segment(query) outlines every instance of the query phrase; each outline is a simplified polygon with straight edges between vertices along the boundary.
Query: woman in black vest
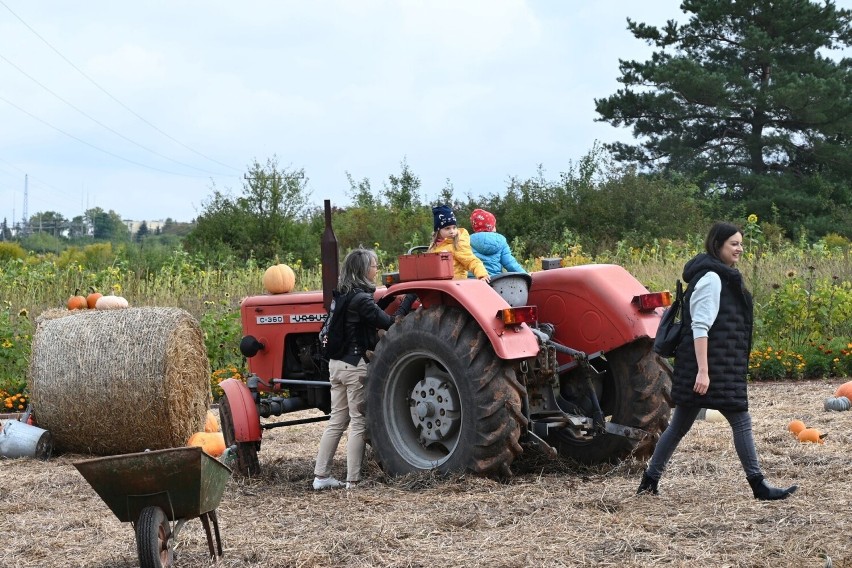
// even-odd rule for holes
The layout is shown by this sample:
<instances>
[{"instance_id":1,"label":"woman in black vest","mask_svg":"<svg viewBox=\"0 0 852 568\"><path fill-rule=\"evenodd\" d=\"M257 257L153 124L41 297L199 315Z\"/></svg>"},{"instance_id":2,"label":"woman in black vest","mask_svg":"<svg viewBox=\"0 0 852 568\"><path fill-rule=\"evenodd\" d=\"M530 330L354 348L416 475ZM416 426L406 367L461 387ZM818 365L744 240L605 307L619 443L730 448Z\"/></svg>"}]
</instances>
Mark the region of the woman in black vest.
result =
<instances>
[{"instance_id":1,"label":"woman in black vest","mask_svg":"<svg viewBox=\"0 0 852 568\"><path fill-rule=\"evenodd\" d=\"M692 426L702 408L715 409L721 412L731 425L735 448L755 498L763 500L784 499L797 490L796 485L786 488L776 488L765 482L756 452L748 408L747 377L753 322L753 307L751 295L745 288L741 274L735 267L743 252L742 235L737 226L717 221L712 227L705 242L705 251L687 262L683 271L683 279L689 283L684 302L684 326L692 332L686 333L676 351L672 391L675 408L670 425L662 434L640 483L638 493L658 494L658 482L676 447Z\"/></svg>"}]
</instances>

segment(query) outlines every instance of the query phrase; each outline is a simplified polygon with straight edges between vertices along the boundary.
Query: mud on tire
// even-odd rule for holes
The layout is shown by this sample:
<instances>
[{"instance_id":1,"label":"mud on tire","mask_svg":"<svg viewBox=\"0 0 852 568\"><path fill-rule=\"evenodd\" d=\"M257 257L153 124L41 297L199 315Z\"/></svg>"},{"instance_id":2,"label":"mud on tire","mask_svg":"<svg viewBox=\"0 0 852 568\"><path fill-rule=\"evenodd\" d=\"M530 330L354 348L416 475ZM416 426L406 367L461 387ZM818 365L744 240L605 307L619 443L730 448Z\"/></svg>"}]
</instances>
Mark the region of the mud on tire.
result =
<instances>
[{"instance_id":1,"label":"mud on tire","mask_svg":"<svg viewBox=\"0 0 852 568\"><path fill-rule=\"evenodd\" d=\"M522 450L519 439L526 422L521 410L522 386L518 383L510 363L497 358L486 335L468 314L456 308L437 306L411 313L388 331L377 347L366 378L367 431L375 456L384 470L392 476L434 470L443 473L469 471L491 475L510 475L509 465Z\"/></svg>"},{"instance_id":2,"label":"mud on tire","mask_svg":"<svg viewBox=\"0 0 852 568\"><path fill-rule=\"evenodd\" d=\"M554 436L559 455L585 464L612 463L632 455L638 459L646 459L651 455L661 432L666 428L670 416L671 368L667 361L653 352L651 340L640 340L606 353L609 364L609 370L598 385L598 394L604 415L611 416L612 422L644 430L650 434L649 438L638 443L623 437L607 434L601 435L590 441L579 441L561 432ZM584 409L590 414L591 409Z\"/></svg>"}]
</instances>

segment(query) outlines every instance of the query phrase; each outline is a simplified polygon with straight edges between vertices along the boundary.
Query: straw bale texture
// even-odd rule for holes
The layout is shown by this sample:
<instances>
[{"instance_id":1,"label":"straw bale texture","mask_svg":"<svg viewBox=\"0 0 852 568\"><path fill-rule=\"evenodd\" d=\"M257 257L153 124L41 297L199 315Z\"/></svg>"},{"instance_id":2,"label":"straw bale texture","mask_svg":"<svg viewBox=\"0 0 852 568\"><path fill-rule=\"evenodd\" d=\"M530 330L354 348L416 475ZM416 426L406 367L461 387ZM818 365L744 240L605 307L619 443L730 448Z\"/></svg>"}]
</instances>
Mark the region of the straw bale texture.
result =
<instances>
[{"instance_id":1,"label":"straw bale texture","mask_svg":"<svg viewBox=\"0 0 852 568\"><path fill-rule=\"evenodd\" d=\"M210 404L209 364L200 325L188 312L178 308L141 307L116 310L75 312L70 315L49 314L39 319L34 337L29 373L29 387L39 425L53 433L57 450L109 455L183 446L191 434L203 429L207 410Z\"/></svg>"}]
</instances>

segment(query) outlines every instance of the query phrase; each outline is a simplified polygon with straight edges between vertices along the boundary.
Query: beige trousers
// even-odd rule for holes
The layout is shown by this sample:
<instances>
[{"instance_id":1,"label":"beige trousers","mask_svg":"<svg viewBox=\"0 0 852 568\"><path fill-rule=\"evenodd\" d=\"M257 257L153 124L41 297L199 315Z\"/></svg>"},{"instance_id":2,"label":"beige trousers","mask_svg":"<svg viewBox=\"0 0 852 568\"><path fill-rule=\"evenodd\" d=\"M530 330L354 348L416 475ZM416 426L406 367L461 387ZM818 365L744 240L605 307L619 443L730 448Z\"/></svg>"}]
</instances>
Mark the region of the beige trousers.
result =
<instances>
[{"instance_id":1,"label":"beige trousers","mask_svg":"<svg viewBox=\"0 0 852 568\"><path fill-rule=\"evenodd\" d=\"M330 477L333 459L343 433L349 427L347 446L347 481L358 482L361 478L361 470L365 447L365 438L366 422L361 410L364 406L365 392L363 380L367 372L367 366L362 358L357 367L338 360L330 360L329 365L331 389L331 411L329 421L322 435L316 460L315 473L316 477Z\"/></svg>"}]
</instances>

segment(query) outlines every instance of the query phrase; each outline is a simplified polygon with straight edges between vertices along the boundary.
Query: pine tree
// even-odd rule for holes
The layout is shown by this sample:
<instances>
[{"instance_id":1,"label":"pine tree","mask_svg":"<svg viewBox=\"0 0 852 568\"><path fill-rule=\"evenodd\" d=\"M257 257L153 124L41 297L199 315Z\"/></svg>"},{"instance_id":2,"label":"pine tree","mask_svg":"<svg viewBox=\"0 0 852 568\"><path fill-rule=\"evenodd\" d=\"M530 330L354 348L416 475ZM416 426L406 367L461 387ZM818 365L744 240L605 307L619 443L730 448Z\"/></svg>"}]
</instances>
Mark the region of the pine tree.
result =
<instances>
[{"instance_id":1,"label":"pine tree","mask_svg":"<svg viewBox=\"0 0 852 568\"><path fill-rule=\"evenodd\" d=\"M652 171L676 171L701 180L705 194L717 193L740 203L740 209L768 216L774 203L780 212L779 221L791 228L803 224L818 232L842 224L842 231L852 235L852 85L852 58L831 58L832 52L852 46L852 10L838 9L832 1L817 3L806 0L684 0L680 7L690 17L684 25L670 20L662 29L628 20L628 28L633 35L658 49L647 62L620 61L622 89L610 97L594 101L602 122L631 127L638 144L615 143L607 146L618 161L635 162Z\"/></svg>"}]
</instances>

